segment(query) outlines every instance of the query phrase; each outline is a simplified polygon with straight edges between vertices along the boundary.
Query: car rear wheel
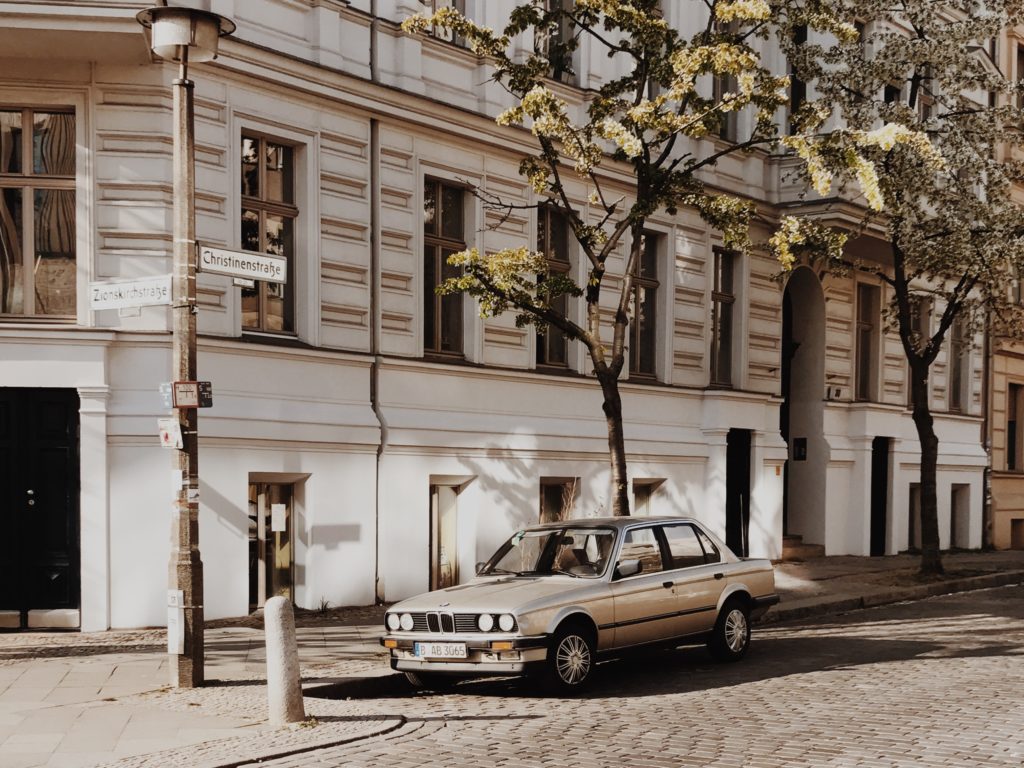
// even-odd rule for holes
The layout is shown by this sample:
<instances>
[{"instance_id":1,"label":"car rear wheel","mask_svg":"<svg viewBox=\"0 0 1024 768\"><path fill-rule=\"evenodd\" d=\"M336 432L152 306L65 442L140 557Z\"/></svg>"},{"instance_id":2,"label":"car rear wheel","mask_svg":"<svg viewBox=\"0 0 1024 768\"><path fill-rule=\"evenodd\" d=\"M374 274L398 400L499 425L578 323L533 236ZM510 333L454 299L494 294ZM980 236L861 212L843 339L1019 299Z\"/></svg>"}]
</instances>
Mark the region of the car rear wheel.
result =
<instances>
[{"instance_id":1,"label":"car rear wheel","mask_svg":"<svg viewBox=\"0 0 1024 768\"><path fill-rule=\"evenodd\" d=\"M708 648L714 658L720 661L729 662L740 660L746 653L749 647L751 631L749 609L744 601L737 599L731 599L725 603L719 615L711 636L708 641Z\"/></svg>"},{"instance_id":2,"label":"car rear wheel","mask_svg":"<svg viewBox=\"0 0 1024 768\"><path fill-rule=\"evenodd\" d=\"M419 672L404 672L405 676L408 682L415 688L439 691L447 690L453 687L457 681L457 678L452 676L439 674Z\"/></svg>"},{"instance_id":3,"label":"car rear wheel","mask_svg":"<svg viewBox=\"0 0 1024 768\"><path fill-rule=\"evenodd\" d=\"M553 637L545 664L544 675L545 686L551 691L561 693L569 693L581 690L588 684L592 677L595 660L594 653L594 642L589 632L580 625L571 624L560 627Z\"/></svg>"}]
</instances>

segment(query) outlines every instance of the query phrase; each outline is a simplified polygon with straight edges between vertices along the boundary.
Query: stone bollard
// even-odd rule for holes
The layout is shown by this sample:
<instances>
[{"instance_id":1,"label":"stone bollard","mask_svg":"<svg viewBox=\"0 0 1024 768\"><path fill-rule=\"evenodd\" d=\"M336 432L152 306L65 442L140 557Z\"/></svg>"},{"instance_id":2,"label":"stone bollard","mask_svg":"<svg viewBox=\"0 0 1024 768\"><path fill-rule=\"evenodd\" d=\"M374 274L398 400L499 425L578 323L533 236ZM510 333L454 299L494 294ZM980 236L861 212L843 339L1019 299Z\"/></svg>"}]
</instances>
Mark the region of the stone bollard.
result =
<instances>
[{"instance_id":1,"label":"stone bollard","mask_svg":"<svg viewBox=\"0 0 1024 768\"><path fill-rule=\"evenodd\" d=\"M275 725L305 720L293 611L290 600L277 595L267 600L264 609L269 720Z\"/></svg>"}]
</instances>

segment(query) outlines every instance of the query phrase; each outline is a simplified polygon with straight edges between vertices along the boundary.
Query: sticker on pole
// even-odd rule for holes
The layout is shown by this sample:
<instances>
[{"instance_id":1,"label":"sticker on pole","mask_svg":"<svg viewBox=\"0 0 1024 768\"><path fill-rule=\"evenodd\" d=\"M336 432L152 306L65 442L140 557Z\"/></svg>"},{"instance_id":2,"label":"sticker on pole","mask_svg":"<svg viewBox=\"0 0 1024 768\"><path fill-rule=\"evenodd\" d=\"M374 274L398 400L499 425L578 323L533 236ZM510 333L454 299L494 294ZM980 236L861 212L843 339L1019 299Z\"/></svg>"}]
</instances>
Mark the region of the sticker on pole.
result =
<instances>
[{"instance_id":1,"label":"sticker on pole","mask_svg":"<svg viewBox=\"0 0 1024 768\"><path fill-rule=\"evenodd\" d=\"M179 449L183 449L183 439L179 420L176 418L160 418L158 421L158 426L161 446L166 448Z\"/></svg>"}]
</instances>

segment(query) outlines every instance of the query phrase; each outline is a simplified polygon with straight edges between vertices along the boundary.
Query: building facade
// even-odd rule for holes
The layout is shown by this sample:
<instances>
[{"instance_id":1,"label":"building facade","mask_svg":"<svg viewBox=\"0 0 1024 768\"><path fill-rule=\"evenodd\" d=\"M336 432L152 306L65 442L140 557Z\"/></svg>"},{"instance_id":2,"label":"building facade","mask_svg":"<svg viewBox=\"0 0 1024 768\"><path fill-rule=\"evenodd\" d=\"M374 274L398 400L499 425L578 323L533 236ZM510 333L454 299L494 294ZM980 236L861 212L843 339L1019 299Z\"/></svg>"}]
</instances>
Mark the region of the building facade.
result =
<instances>
[{"instance_id":1,"label":"building facade","mask_svg":"<svg viewBox=\"0 0 1024 768\"><path fill-rule=\"evenodd\" d=\"M200 533L207 619L244 614L273 594L289 594L298 606L369 604L464 580L515 527L555 514L596 515L608 507L607 439L599 391L582 349L501 318L482 320L469 298L439 298L433 292L454 250L537 244L577 277L584 269L560 222L536 207L500 221L471 192L474 186L525 204L538 203L516 170L532 136L492 120L509 102L459 41L405 36L398 23L421 6L407 0L210 0L191 4L231 17L239 27L215 62L190 68L196 87L197 237L203 244L277 254L289 261L286 286L199 275L199 378L213 382L214 405L200 412ZM167 413L159 388L171 376L168 308L91 311L90 284L168 274L171 248L171 66L153 60L135 17L141 2L0 3L0 258L0 494L17 555L2 564L0 626L135 627L164 623L172 504L170 457L157 438L157 419ZM635 513L693 515L750 555L780 557L784 531L835 554L891 554L914 546L918 450L899 339L882 323L887 287L858 277L825 276L802 266L781 282L769 256L733 254L693 211L651 219L641 289L652 320L631 341L631 367L622 388ZM932 391L940 448L939 499L943 546L979 547L982 539L981 343L960 337L937 363ZM709 182L757 201L768 222L797 197L782 158L756 153L724 158ZM558 91L576 104L609 75L607 61L583 45ZM498 28L511 2L465 1L470 16ZM885 244L865 236L851 247L884 263ZM665 2L665 15L682 30L692 23L681 2ZM765 50L766 61L785 71L778 52Z\"/></svg>"}]
</instances>

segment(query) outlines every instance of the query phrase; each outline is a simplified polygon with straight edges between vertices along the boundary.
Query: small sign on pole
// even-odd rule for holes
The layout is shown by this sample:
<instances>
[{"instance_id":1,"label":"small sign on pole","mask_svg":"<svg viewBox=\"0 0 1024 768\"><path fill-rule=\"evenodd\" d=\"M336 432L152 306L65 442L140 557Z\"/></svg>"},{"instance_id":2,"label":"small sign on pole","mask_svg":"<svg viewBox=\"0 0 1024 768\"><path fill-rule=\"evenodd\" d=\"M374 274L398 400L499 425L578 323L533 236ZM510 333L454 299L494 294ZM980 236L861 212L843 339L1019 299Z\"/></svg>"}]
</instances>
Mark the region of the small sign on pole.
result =
<instances>
[{"instance_id":1,"label":"small sign on pole","mask_svg":"<svg viewBox=\"0 0 1024 768\"><path fill-rule=\"evenodd\" d=\"M181 409L188 409L212 407L212 384L208 381L177 381L171 383L171 390L173 407Z\"/></svg>"},{"instance_id":2,"label":"small sign on pole","mask_svg":"<svg viewBox=\"0 0 1024 768\"><path fill-rule=\"evenodd\" d=\"M184 654L184 598L182 590L168 590L167 628L168 654Z\"/></svg>"},{"instance_id":3,"label":"small sign on pole","mask_svg":"<svg viewBox=\"0 0 1024 768\"><path fill-rule=\"evenodd\" d=\"M166 448L179 449L183 448L183 439L179 420L176 418L158 418L158 426L161 446Z\"/></svg>"}]
</instances>

